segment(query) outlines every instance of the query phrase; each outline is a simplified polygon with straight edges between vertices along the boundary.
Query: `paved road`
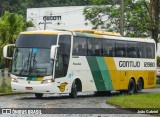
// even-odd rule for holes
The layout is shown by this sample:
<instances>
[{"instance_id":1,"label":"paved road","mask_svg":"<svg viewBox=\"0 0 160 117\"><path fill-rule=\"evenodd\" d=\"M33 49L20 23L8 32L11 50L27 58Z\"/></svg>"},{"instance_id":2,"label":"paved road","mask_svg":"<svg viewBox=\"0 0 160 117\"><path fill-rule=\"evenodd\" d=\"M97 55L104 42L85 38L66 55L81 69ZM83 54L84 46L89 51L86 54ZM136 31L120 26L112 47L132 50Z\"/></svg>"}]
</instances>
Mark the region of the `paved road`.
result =
<instances>
[{"instance_id":1,"label":"paved road","mask_svg":"<svg viewBox=\"0 0 160 117\"><path fill-rule=\"evenodd\" d=\"M142 93L153 93L156 92L154 93L159 92L160 94L160 87L156 87L158 88L148 89L144 89L143 88Z\"/></svg>"},{"instance_id":2,"label":"paved road","mask_svg":"<svg viewBox=\"0 0 160 117\"><path fill-rule=\"evenodd\" d=\"M144 117L149 116L151 115L138 115L130 111L122 109L118 109L114 106L112 106L108 104L106 104L106 100L114 96L118 96L120 94L116 92L109 96L95 96L94 93L80 93L78 97L74 99L68 97L70 96L66 95L55 95L45 94L43 99L36 99L34 95L35 94L24 94L16 95L0 96L0 108L17 108L21 109L28 108L26 109L41 108L46 108L50 111L53 111L58 114L64 112L63 114L68 114L65 116L74 116L72 117L76 116L71 113L75 113L74 114L84 113L83 116L100 116L106 116L106 112L108 114L112 113L113 114L109 116L116 116L122 113L121 116L144 116ZM157 88L153 89L143 90L143 93L156 92L160 92L160 88ZM55 115L58 116L64 116L62 115ZM78 116L82 116L80 115L75 115ZM36 115L32 116L34 117ZM69 108L74 108L72 109Z\"/></svg>"}]
</instances>

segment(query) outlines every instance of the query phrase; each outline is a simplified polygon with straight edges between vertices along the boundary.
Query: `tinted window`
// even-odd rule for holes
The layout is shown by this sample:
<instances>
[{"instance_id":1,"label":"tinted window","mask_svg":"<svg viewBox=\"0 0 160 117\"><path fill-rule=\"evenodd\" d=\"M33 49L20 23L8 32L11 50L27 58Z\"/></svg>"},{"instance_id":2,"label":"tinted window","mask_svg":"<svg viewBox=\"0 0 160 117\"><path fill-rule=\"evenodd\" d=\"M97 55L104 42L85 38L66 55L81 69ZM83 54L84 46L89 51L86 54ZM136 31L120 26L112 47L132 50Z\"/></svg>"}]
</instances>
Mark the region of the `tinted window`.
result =
<instances>
[{"instance_id":1,"label":"tinted window","mask_svg":"<svg viewBox=\"0 0 160 117\"><path fill-rule=\"evenodd\" d=\"M59 54L65 55L69 55L70 53L71 37L70 35L61 35L59 38L59 45L60 47L58 49Z\"/></svg>"},{"instance_id":2,"label":"tinted window","mask_svg":"<svg viewBox=\"0 0 160 117\"><path fill-rule=\"evenodd\" d=\"M136 58L137 56L137 43L135 42L128 42L127 47L127 57Z\"/></svg>"},{"instance_id":3,"label":"tinted window","mask_svg":"<svg viewBox=\"0 0 160 117\"><path fill-rule=\"evenodd\" d=\"M55 78L65 77L67 73L69 63L70 55L71 38L71 36L69 35L61 35L59 38L59 47L57 53L57 57L55 69Z\"/></svg>"},{"instance_id":4,"label":"tinted window","mask_svg":"<svg viewBox=\"0 0 160 117\"><path fill-rule=\"evenodd\" d=\"M91 56L89 55L93 56L91 55L96 56L100 56L101 54L101 40L98 39L88 38L88 55Z\"/></svg>"},{"instance_id":5,"label":"tinted window","mask_svg":"<svg viewBox=\"0 0 160 117\"><path fill-rule=\"evenodd\" d=\"M116 56L119 57L126 57L126 52L127 54L126 49L127 49L126 46L127 48L127 43L125 42L120 41L116 41Z\"/></svg>"},{"instance_id":6,"label":"tinted window","mask_svg":"<svg viewBox=\"0 0 160 117\"><path fill-rule=\"evenodd\" d=\"M86 56L87 54L87 49L86 42L86 38L82 37L74 37L73 42L73 55Z\"/></svg>"},{"instance_id":7,"label":"tinted window","mask_svg":"<svg viewBox=\"0 0 160 117\"><path fill-rule=\"evenodd\" d=\"M147 53L147 58L155 58L155 48L154 44L147 43L146 46L147 44L147 50L146 55Z\"/></svg>"},{"instance_id":8,"label":"tinted window","mask_svg":"<svg viewBox=\"0 0 160 117\"><path fill-rule=\"evenodd\" d=\"M24 47L28 48L26 47L30 48L28 47L32 48L34 47L41 48L51 48L51 46L56 44L57 40L57 35L40 34L20 34L17 39L16 42L16 47Z\"/></svg>"},{"instance_id":9,"label":"tinted window","mask_svg":"<svg viewBox=\"0 0 160 117\"><path fill-rule=\"evenodd\" d=\"M20 76L30 76L34 77L43 76L47 76L52 75L52 72L53 62L50 58L50 49L38 48L15 48L14 53L12 64L12 74Z\"/></svg>"},{"instance_id":10,"label":"tinted window","mask_svg":"<svg viewBox=\"0 0 160 117\"><path fill-rule=\"evenodd\" d=\"M109 56L113 57L115 53L115 41L113 40L102 40L102 44L103 56Z\"/></svg>"},{"instance_id":11,"label":"tinted window","mask_svg":"<svg viewBox=\"0 0 160 117\"><path fill-rule=\"evenodd\" d=\"M138 44L138 54L139 58L146 58L146 43L140 42Z\"/></svg>"}]
</instances>

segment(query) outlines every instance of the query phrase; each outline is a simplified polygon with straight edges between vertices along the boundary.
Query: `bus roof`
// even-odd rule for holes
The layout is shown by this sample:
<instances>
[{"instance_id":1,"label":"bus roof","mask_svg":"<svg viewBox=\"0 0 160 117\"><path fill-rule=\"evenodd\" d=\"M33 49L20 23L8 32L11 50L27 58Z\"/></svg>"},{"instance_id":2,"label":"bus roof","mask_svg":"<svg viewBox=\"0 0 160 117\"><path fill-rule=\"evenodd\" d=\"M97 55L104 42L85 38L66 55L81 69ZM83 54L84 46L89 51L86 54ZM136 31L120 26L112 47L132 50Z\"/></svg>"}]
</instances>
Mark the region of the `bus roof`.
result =
<instances>
[{"instance_id":1,"label":"bus roof","mask_svg":"<svg viewBox=\"0 0 160 117\"><path fill-rule=\"evenodd\" d=\"M101 31L93 30L75 30L72 32L76 32L87 33L100 35L104 35L115 36L121 36L120 33L112 32Z\"/></svg>"},{"instance_id":2,"label":"bus roof","mask_svg":"<svg viewBox=\"0 0 160 117\"><path fill-rule=\"evenodd\" d=\"M78 36L93 37L100 38L104 39L102 38L106 39L105 38L109 39L124 40L129 41L133 41L148 42L155 43L155 41L153 39L149 38L140 38L126 37L121 36L119 33L113 32L98 31L94 30L76 30L72 31L75 32L75 35Z\"/></svg>"},{"instance_id":3,"label":"bus roof","mask_svg":"<svg viewBox=\"0 0 160 117\"><path fill-rule=\"evenodd\" d=\"M57 34L63 31L53 30L37 30L35 31L26 31L19 33L22 34Z\"/></svg>"},{"instance_id":4,"label":"bus roof","mask_svg":"<svg viewBox=\"0 0 160 117\"><path fill-rule=\"evenodd\" d=\"M152 39L148 38L138 38L126 37L122 37L119 33L113 32L98 31L96 30L75 30L71 31L67 30L38 30L34 31L27 31L19 33L21 34L57 34L61 33L61 34L66 33L70 32L69 33L73 32L73 35L78 36L89 37L105 39L105 38L109 39L124 40L133 41L148 42L154 43L156 42Z\"/></svg>"}]
</instances>

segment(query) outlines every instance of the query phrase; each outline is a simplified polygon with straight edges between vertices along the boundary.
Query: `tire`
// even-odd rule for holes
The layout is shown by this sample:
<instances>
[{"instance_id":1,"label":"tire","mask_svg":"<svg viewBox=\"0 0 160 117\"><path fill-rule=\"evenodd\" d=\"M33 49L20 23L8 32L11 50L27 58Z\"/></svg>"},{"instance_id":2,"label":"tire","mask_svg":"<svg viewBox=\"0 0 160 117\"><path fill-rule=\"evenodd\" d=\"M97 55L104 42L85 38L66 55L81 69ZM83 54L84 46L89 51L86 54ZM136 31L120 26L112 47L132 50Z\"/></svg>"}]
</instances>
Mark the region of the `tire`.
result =
<instances>
[{"instance_id":1,"label":"tire","mask_svg":"<svg viewBox=\"0 0 160 117\"><path fill-rule=\"evenodd\" d=\"M138 81L136 87L136 93L141 93L141 92L143 88L143 84L142 79L138 79Z\"/></svg>"},{"instance_id":2,"label":"tire","mask_svg":"<svg viewBox=\"0 0 160 117\"><path fill-rule=\"evenodd\" d=\"M133 79L130 79L128 86L128 94L133 94L135 91L136 87L135 83Z\"/></svg>"},{"instance_id":3,"label":"tire","mask_svg":"<svg viewBox=\"0 0 160 117\"><path fill-rule=\"evenodd\" d=\"M75 82L75 80L72 85L71 92L70 94L69 92L69 94L71 98L76 98L78 93L77 86Z\"/></svg>"},{"instance_id":4,"label":"tire","mask_svg":"<svg viewBox=\"0 0 160 117\"><path fill-rule=\"evenodd\" d=\"M42 93L35 93L35 97L38 99L42 99L43 95Z\"/></svg>"}]
</instances>

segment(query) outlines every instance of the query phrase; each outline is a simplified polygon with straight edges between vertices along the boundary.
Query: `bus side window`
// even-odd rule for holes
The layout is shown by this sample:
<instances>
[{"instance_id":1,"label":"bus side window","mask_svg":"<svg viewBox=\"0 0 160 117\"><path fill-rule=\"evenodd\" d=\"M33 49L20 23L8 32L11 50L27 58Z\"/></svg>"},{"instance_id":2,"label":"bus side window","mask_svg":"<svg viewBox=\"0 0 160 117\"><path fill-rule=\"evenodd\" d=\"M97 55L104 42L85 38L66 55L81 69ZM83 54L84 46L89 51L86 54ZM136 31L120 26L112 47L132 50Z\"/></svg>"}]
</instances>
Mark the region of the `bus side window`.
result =
<instances>
[{"instance_id":1,"label":"bus side window","mask_svg":"<svg viewBox=\"0 0 160 117\"><path fill-rule=\"evenodd\" d=\"M86 43L86 38L81 37L77 37L75 36L73 40L73 55L84 56L86 56L87 53L87 49L86 46L87 48Z\"/></svg>"},{"instance_id":2,"label":"bus side window","mask_svg":"<svg viewBox=\"0 0 160 117\"><path fill-rule=\"evenodd\" d=\"M138 57L141 58L146 58L146 43L142 42L138 42Z\"/></svg>"},{"instance_id":3,"label":"bus side window","mask_svg":"<svg viewBox=\"0 0 160 117\"><path fill-rule=\"evenodd\" d=\"M133 58L137 58L137 53L138 55L137 50L137 43L135 42L128 42L127 47L127 56Z\"/></svg>"},{"instance_id":4,"label":"bus side window","mask_svg":"<svg viewBox=\"0 0 160 117\"><path fill-rule=\"evenodd\" d=\"M124 56L124 52L121 50L117 50L116 52L116 56L119 57L123 57Z\"/></svg>"},{"instance_id":5,"label":"bus side window","mask_svg":"<svg viewBox=\"0 0 160 117\"><path fill-rule=\"evenodd\" d=\"M154 52L155 49L154 44L147 43L147 58L151 58L151 59L155 58L155 52L154 54L155 50Z\"/></svg>"},{"instance_id":6,"label":"bus side window","mask_svg":"<svg viewBox=\"0 0 160 117\"><path fill-rule=\"evenodd\" d=\"M103 52L102 50L103 54L101 55L105 56L108 56L113 57L115 52L114 53L115 47L115 41L114 40L110 40L104 39L106 40L102 40L102 48Z\"/></svg>"},{"instance_id":7,"label":"bus side window","mask_svg":"<svg viewBox=\"0 0 160 117\"><path fill-rule=\"evenodd\" d=\"M116 41L116 57L126 57L127 53L126 49L127 51L127 43L125 42L120 41Z\"/></svg>"},{"instance_id":8,"label":"bus side window","mask_svg":"<svg viewBox=\"0 0 160 117\"><path fill-rule=\"evenodd\" d=\"M101 54L101 41L99 39L89 38L88 39L88 55L91 56L100 56Z\"/></svg>"}]
</instances>

